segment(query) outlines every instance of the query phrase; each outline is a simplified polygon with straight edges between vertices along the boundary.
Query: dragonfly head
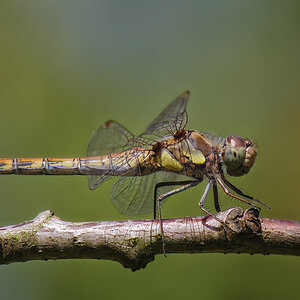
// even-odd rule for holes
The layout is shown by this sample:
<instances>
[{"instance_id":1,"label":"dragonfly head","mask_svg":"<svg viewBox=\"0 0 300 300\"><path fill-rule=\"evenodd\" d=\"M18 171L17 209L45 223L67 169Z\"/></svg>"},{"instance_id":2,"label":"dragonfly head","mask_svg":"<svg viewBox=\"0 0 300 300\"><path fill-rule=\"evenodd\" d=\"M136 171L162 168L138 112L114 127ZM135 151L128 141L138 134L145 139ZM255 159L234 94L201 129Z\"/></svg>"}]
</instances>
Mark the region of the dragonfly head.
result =
<instances>
[{"instance_id":1,"label":"dragonfly head","mask_svg":"<svg viewBox=\"0 0 300 300\"><path fill-rule=\"evenodd\" d=\"M221 150L221 154L227 173L231 176L241 176L248 173L253 165L255 161L258 151L257 147L255 143L249 139L244 139L240 137L236 136L229 136L223 141L223 146Z\"/></svg>"}]
</instances>

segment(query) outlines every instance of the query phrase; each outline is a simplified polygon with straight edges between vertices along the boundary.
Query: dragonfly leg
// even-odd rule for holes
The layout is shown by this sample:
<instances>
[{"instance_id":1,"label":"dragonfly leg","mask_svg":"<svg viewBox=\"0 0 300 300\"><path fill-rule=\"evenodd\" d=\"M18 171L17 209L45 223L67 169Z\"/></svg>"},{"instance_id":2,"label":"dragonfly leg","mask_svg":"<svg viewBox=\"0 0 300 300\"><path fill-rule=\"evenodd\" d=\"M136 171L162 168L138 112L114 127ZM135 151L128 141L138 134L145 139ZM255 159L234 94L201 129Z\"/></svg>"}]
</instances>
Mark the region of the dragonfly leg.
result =
<instances>
[{"instance_id":1,"label":"dragonfly leg","mask_svg":"<svg viewBox=\"0 0 300 300\"><path fill-rule=\"evenodd\" d=\"M271 209L271 207L255 198L249 195L245 194L239 189L236 187L225 178L224 174L221 174L222 179L225 184L238 194L253 201L257 202L263 205L269 209Z\"/></svg>"},{"instance_id":2,"label":"dragonfly leg","mask_svg":"<svg viewBox=\"0 0 300 300\"><path fill-rule=\"evenodd\" d=\"M200 183L200 181L190 180L191 181L186 180L188 181L179 181L163 182L157 183L154 190L154 219L157 219L156 212L157 214L157 205L159 201L157 196L158 189L162 187L169 186L174 186L181 185L182 187L178 189L176 189L161 195L160 197L164 195L166 195L160 201L161 201L166 198L181 191L183 191L191 187ZM187 188L183 188L187 185L188 185L191 184L191 186L188 186Z\"/></svg>"},{"instance_id":3,"label":"dragonfly leg","mask_svg":"<svg viewBox=\"0 0 300 300\"><path fill-rule=\"evenodd\" d=\"M220 209L218 201L218 197L216 198L215 199L215 195L217 195L217 188L215 183L213 180L209 180L209 181L200 200L198 204L199 206L205 213L213 218L219 222L224 225L224 222L214 215L204 207L204 203L207 196L210 190L211 186L213 186L214 196L215 203L215 207L218 212L220 211Z\"/></svg>"},{"instance_id":4,"label":"dragonfly leg","mask_svg":"<svg viewBox=\"0 0 300 300\"><path fill-rule=\"evenodd\" d=\"M251 206L257 208L255 209L261 210L259 209L261 208L256 205L252 203L251 202L244 199L231 193L222 181L220 177L218 176L217 177L216 176L217 182L221 187L225 193L226 194L233 198L234 198L247 204Z\"/></svg>"},{"instance_id":5,"label":"dragonfly leg","mask_svg":"<svg viewBox=\"0 0 300 300\"><path fill-rule=\"evenodd\" d=\"M214 201L214 205L217 212L220 212L221 211L218 198L218 193L217 186L216 182L213 182L213 189Z\"/></svg>"},{"instance_id":6,"label":"dragonfly leg","mask_svg":"<svg viewBox=\"0 0 300 300\"><path fill-rule=\"evenodd\" d=\"M154 219L156 219L156 208L158 211L158 217L159 221L162 240L163 253L165 257L166 256L165 245L165 239L163 230L163 226L161 210L161 202L166 198L170 196L185 190L194 186L198 184L200 182L198 181L178 181L176 182L163 182L156 184L155 188L154 211ZM175 185L180 185L182 186L178 188L162 194L157 198L157 192L158 188L166 186L177 186Z\"/></svg>"}]
</instances>

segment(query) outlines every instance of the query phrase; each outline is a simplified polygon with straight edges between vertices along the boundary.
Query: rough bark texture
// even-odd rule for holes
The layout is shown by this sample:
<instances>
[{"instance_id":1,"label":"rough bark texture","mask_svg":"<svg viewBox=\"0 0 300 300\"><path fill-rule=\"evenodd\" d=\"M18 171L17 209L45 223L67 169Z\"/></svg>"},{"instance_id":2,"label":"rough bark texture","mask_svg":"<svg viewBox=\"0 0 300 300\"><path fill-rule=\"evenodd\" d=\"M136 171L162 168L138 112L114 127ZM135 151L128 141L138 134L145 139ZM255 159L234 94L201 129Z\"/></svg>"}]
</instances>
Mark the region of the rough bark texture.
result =
<instances>
[{"instance_id":1,"label":"rough bark texture","mask_svg":"<svg viewBox=\"0 0 300 300\"><path fill-rule=\"evenodd\" d=\"M158 220L111 221L74 223L61 220L49 211L44 211L32 220L17 225L7 226L0 228L0 264L8 264L14 262L22 262L30 260L41 260L69 258L91 258L112 260L120 262L124 267L134 270L145 268L148 263L154 260L155 254L162 254L162 243L159 224ZM163 226L167 253L234 253L300 255L300 222L296 221L259 218L257 209L249 209L245 211L238 207L234 207L216 216L228 225L226 227L211 217L189 217L178 219L168 219L163 221Z\"/></svg>"}]
</instances>

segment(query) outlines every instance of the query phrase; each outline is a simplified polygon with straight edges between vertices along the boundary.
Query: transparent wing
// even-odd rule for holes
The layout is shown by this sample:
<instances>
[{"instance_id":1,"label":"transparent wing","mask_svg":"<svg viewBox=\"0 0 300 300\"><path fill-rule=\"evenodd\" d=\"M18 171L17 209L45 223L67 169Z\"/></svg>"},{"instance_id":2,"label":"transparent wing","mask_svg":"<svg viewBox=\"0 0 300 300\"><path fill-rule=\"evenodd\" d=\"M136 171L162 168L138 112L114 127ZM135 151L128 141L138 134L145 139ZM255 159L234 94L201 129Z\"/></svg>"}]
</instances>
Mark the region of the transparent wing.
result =
<instances>
[{"instance_id":1,"label":"transparent wing","mask_svg":"<svg viewBox=\"0 0 300 300\"><path fill-rule=\"evenodd\" d=\"M111 191L111 198L114 205L122 214L129 215L140 215L155 211L154 210L154 193L155 185L160 182L169 182L186 180L191 178L180 175L174 173L162 172L158 172L145 176L122 177L116 182L114 184ZM159 189L158 194L162 194L175 188L172 186L167 186Z\"/></svg>"},{"instance_id":2,"label":"transparent wing","mask_svg":"<svg viewBox=\"0 0 300 300\"><path fill-rule=\"evenodd\" d=\"M91 157L92 156L97 156L112 153L120 152L131 147L132 143L133 143L134 137L132 133L120 124L117 122L110 120L103 125L98 128L92 135L89 142L87 152L87 156Z\"/></svg>"},{"instance_id":3,"label":"transparent wing","mask_svg":"<svg viewBox=\"0 0 300 300\"><path fill-rule=\"evenodd\" d=\"M187 117L186 106L190 95L190 91L186 91L170 103L161 113L147 128L141 135L154 135L159 137L163 137L167 135L174 135L178 131L182 130L185 128L187 121Z\"/></svg>"},{"instance_id":4,"label":"transparent wing","mask_svg":"<svg viewBox=\"0 0 300 300\"><path fill-rule=\"evenodd\" d=\"M93 134L89 142L87 152L87 156L89 157L121 152L132 147L136 146L140 146L146 149L146 143L150 147L145 139L139 138L135 138L132 133L120 124L114 121L110 120L96 130ZM90 189L95 189L102 183L112 177L107 175L103 174L101 175L88 175L88 184ZM127 162L123 159L125 161L119 161L118 163L121 168L122 164Z\"/></svg>"}]
</instances>

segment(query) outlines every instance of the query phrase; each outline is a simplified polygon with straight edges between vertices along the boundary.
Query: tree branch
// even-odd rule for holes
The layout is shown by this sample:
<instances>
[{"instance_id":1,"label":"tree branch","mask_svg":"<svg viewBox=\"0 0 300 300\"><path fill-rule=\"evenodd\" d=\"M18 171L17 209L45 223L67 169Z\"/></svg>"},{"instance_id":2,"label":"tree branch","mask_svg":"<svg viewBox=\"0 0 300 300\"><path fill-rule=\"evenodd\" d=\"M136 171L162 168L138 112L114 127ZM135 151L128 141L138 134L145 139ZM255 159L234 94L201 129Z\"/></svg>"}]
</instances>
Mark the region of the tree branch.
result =
<instances>
[{"instance_id":1,"label":"tree branch","mask_svg":"<svg viewBox=\"0 0 300 300\"><path fill-rule=\"evenodd\" d=\"M22 262L30 260L39 260L75 258L106 259L120 262L125 267L134 270L145 268L148 263L154 260L155 254L162 254L162 244L158 220L111 221L91 222L69 222L61 220L49 211L44 211L32 220L19 224L0 228L0 264L8 264L14 262ZM234 253L300 255L300 222L296 221L275 219L259 218L258 211L252 208L245 211L238 207L234 207L218 214L217 217L228 225L224 226L211 217L187 217L179 219L168 219L163 221L163 228L165 236L167 253Z\"/></svg>"}]
</instances>

